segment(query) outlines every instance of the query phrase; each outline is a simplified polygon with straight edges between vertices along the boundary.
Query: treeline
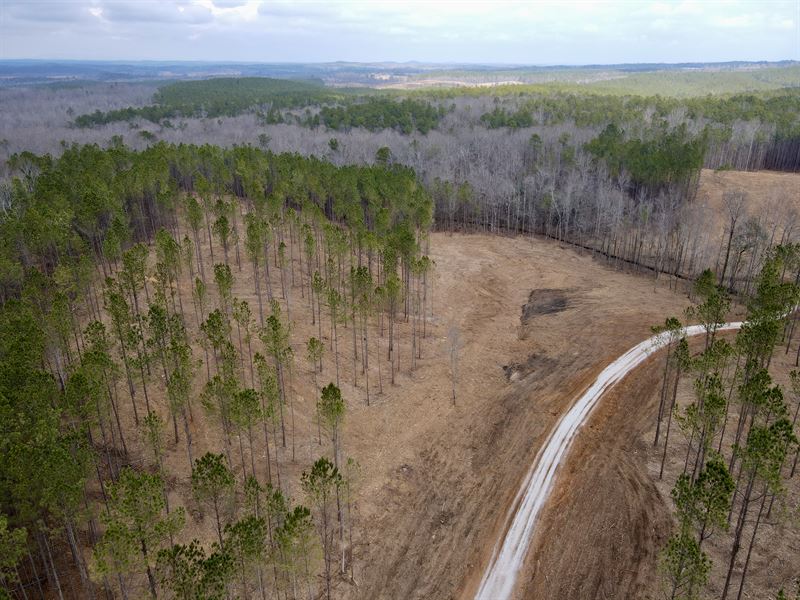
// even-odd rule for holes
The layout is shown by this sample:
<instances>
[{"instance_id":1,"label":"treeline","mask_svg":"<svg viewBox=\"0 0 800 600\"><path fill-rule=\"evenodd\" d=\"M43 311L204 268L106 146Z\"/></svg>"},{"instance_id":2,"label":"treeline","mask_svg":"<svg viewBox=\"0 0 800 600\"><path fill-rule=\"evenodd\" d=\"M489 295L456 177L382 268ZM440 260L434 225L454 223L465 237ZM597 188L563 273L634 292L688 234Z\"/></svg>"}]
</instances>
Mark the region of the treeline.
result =
<instances>
[{"instance_id":1,"label":"treeline","mask_svg":"<svg viewBox=\"0 0 800 600\"><path fill-rule=\"evenodd\" d=\"M387 98L355 98L355 91L333 91L320 85L294 81L257 78L233 79L221 78L201 81L179 82L162 87L154 96L155 104L137 108L131 107L104 112L98 110L75 118L74 125L80 128L94 127L121 121L131 122L140 118L158 124L169 119L199 117L208 118L231 117L255 110L265 124L296 122L306 127L316 127L323 125L332 130L362 127L370 131L394 129L408 135L416 131L424 134L436 127L446 110L421 100ZM291 111L311 106L320 107L319 111L296 114Z\"/></svg>"},{"instance_id":2,"label":"treeline","mask_svg":"<svg viewBox=\"0 0 800 600\"><path fill-rule=\"evenodd\" d=\"M659 121L672 122L676 114L683 113L680 120L693 130L706 130L710 146L703 165L712 168L726 167L743 170L767 169L800 172L800 91L794 88L781 91L679 99L664 97L624 96L581 94L538 94L531 98L509 101L514 108L496 105L493 110L482 114L480 120L489 128L526 128L538 125L551 126L571 121L580 127L605 127L609 125L631 130L633 139L643 136L640 132L654 126Z\"/></svg>"},{"instance_id":3,"label":"treeline","mask_svg":"<svg viewBox=\"0 0 800 600\"><path fill-rule=\"evenodd\" d=\"M325 87L321 81L307 81L250 77L252 78L215 78L197 81L180 81L159 88L154 97L155 103L166 106L189 106L211 117L226 116L234 116L255 106L268 104L278 108L286 108L299 107L322 102L338 100L347 95L345 91L335 91Z\"/></svg>"},{"instance_id":4,"label":"treeline","mask_svg":"<svg viewBox=\"0 0 800 600\"><path fill-rule=\"evenodd\" d=\"M694 64L674 65L637 65L632 69L628 64L619 70L613 65L599 67L551 68L531 70L521 69L492 71L493 78L500 82L519 80L530 83L502 83L491 88L492 95L502 97L550 93L653 97L691 98L711 94L720 95L742 93L758 93L797 87L797 82L800 75L800 66L789 61L781 66L749 65L757 68L740 68L745 65L709 65ZM420 90L419 94L433 94L442 99L450 99L457 96L484 96L487 91L485 86L476 85L472 87L455 87ZM486 82L489 78L487 72L451 71L438 72L441 77L455 78L465 82ZM429 78L430 74L419 74L420 78Z\"/></svg>"},{"instance_id":5,"label":"treeline","mask_svg":"<svg viewBox=\"0 0 800 600\"><path fill-rule=\"evenodd\" d=\"M429 259L422 254L432 214L431 202L411 170L400 166L342 167L292 154L276 155L248 147L232 148L158 145L138 153L121 146L69 146L59 159L22 153L11 162L16 176L0 226L2 279L0 317L0 524L0 590L14 598L114 597L225 598L232 595L289 598L334 594L337 583L353 578L357 463L345 455L343 423L351 402L366 402L394 382L402 364L412 371L421 356L426 329ZM288 476L286 465L311 444L324 456L309 463L298 482ZM192 539L185 522L202 523L208 514L208 534ZM299 399L299 387L314 398L310 411ZM341 393L343 378L352 378L351 399ZM297 339L301 321L311 337Z\"/></svg>"},{"instance_id":6,"label":"treeline","mask_svg":"<svg viewBox=\"0 0 800 600\"><path fill-rule=\"evenodd\" d=\"M363 90L335 90L305 82L252 78L237 79L224 78L202 81L179 82L159 89L153 105L80 115L73 122L78 127L94 127L142 118L159 125L177 118L232 117L255 111L264 126L291 122L312 129L322 125L334 131L361 127L374 132L390 128L406 135L429 132L438 128L444 115L452 113L449 128L460 120L477 121L488 128L522 129L570 125L597 133L611 124L626 132L627 139L645 141L652 130L684 123L690 135L697 136L704 132L708 143L703 165L709 168L800 170L800 91L794 88L754 93L683 98L663 96L624 96L583 91L565 92L556 87L506 93L502 90L482 91L483 104L493 103L492 109L475 116L455 108L472 97L472 90L440 92L433 90L413 93L405 99ZM449 108L444 98L454 98Z\"/></svg>"},{"instance_id":7,"label":"treeline","mask_svg":"<svg viewBox=\"0 0 800 600\"><path fill-rule=\"evenodd\" d=\"M384 129L395 129L405 134L410 134L415 131L424 134L437 126L446 109L442 106L438 108L428 102L406 99L398 101L386 98L374 98L361 103L350 103L340 106L324 106L320 109L319 116L306 125L313 126L324 124L328 129L336 130L360 127L373 131Z\"/></svg>"},{"instance_id":8,"label":"treeline","mask_svg":"<svg viewBox=\"0 0 800 600\"><path fill-rule=\"evenodd\" d=\"M701 323L706 333L702 350L692 353L679 320L673 317L657 328L667 349L653 446L658 449L661 463L659 477L663 478L668 455L677 456L679 475L671 494L676 510L677 529L662 551L661 564L667 598L706 598L704 591L712 573L717 572L721 590L720 599L744 597L755 546L764 544L764 527L774 527L786 497L786 481L796 475L800 453L796 429L800 407L800 371L791 371L788 389L775 383L770 372L775 352L788 353L798 321L794 312L800 296L800 245L777 246L766 260L747 303L746 321L732 343L719 333L732 304L728 290L709 269L696 281L693 292L698 301L685 312L688 320ZM694 399L688 404L677 402L679 383L685 377L693 378ZM726 548L724 564L714 565L706 552L710 542Z\"/></svg>"},{"instance_id":9,"label":"treeline","mask_svg":"<svg viewBox=\"0 0 800 600\"><path fill-rule=\"evenodd\" d=\"M268 106L274 109L295 108L342 100L347 92L335 92L319 83L254 77L250 78L218 78L196 81L181 81L163 86L153 95L155 104L136 108L132 107L104 112L98 111L76 117L74 122L77 127L91 127L119 121L130 121L139 117L158 124L164 119L198 117L215 118L236 116L260 106Z\"/></svg>"},{"instance_id":10,"label":"treeline","mask_svg":"<svg viewBox=\"0 0 800 600\"><path fill-rule=\"evenodd\" d=\"M758 121L775 125L782 136L797 131L800 102L800 89L789 88L777 91L716 96L711 95L691 98L672 98L664 96L620 96L585 93L542 93L530 95L516 95L516 99L503 99L502 103L516 105L512 110L499 105L491 112L484 113L481 118L491 127L526 127L532 125L553 125L569 121L580 127L593 126L604 126L610 123L623 124L636 121L646 121L650 118L664 119L677 110L685 110L687 119L722 125L730 125L737 121ZM495 99L499 104L502 96Z\"/></svg>"},{"instance_id":11,"label":"treeline","mask_svg":"<svg viewBox=\"0 0 800 600\"><path fill-rule=\"evenodd\" d=\"M730 191L723 199L725 214L722 223L698 201L694 201L705 136L692 137L682 125L674 129L658 128L641 139L629 139L615 126L610 126L596 137L580 139L580 130L564 129L548 137L537 133L526 139L517 133L515 152L504 154L501 140L487 147L468 147L471 156L480 157L471 164L458 163L441 175L427 177L435 205L436 225L443 230L471 230L539 234L584 248L616 266L669 275L674 281L684 278L694 279L709 264L720 270L727 259L726 284L731 290L748 292L769 248L796 240L798 223L795 205L787 198L764 204L761 211L748 215L746 195Z\"/></svg>"},{"instance_id":12,"label":"treeline","mask_svg":"<svg viewBox=\"0 0 800 600\"><path fill-rule=\"evenodd\" d=\"M129 107L103 112L99 110L76 117L74 121L75 126L81 128L94 127L124 121L131 122L139 118L158 124L167 119L173 119L182 116L186 110L188 117L194 114L191 108L186 107L182 110L178 107L153 105L140 107Z\"/></svg>"},{"instance_id":13,"label":"treeline","mask_svg":"<svg viewBox=\"0 0 800 600\"><path fill-rule=\"evenodd\" d=\"M664 118L676 108L683 105L683 101L668 98L637 96L625 97L587 93L556 93L536 93L530 96L523 95L500 102L500 98L496 99L498 105L490 112L484 113L480 119L490 128L508 127L513 128L522 128L537 125L555 125L571 122L580 127L602 127L610 123L644 122L644 111L651 111L656 118ZM507 108L505 104L513 106Z\"/></svg>"}]
</instances>

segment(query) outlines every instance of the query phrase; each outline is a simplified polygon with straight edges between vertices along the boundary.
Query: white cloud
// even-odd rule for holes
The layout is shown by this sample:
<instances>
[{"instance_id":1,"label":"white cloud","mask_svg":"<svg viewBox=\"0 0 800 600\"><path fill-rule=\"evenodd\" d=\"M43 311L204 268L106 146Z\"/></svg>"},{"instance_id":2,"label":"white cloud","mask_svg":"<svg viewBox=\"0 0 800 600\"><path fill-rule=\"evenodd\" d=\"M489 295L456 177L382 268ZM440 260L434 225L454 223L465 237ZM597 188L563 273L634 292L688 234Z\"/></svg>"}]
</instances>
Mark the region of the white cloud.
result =
<instances>
[{"instance_id":1,"label":"white cloud","mask_svg":"<svg viewBox=\"0 0 800 600\"><path fill-rule=\"evenodd\" d=\"M752 26L754 19L752 15L737 15L735 16L721 17L713 19L713 23L719 27L732 28L744 28Z\"/></svg>"},{"instance_id":2,"label":"white cloud","mask_svg":"<svg viewBox=\"0 0 800 600\"><path fill-rule=\"evenodd\" d=\"M300 2L279 0L0 0L2 52L7 57L39 56L126 59L146 58L259 61L410 60L453 62L557 63L640 62L669 62L799 58L798 0L637 1L541 0L536 2L383 0L307 0Z\"/></svg>"},{"instance_id":3,"label":"white cloud","mask_svg":"<svg viewBox=\"0 0 800 600\"><path fill-rule=\"evenodd\" d=\"M774 28L779 29L790 31L791 30L796 30L797 26L794 20L790 18L771 18L771 24ZM800 37L800 35L797 36Z\"/></svg>"},{"instance_id":4,"label":"white cloud","mask_svg":"<svg viewBox=\"0 0 800 600\"><path fill-rule=\"evenodd\" d=\"M229 1L213 0L194 0L195 4L210 11L213 16L221 22L253 21L259 17L260 0Z\"/></svg>"},{"instance_id":5,"label":"white cloud","mask_svg":"<svg viewBox=\"0 0 800 600\"><path fill-rule=\"evenodd\" d=\"M111 0L107 0L100 3L103 15L107 20L116 22L151 23L163 23L186 24L209 23L214 19L212 13L208 8L193 2L185 1L167 1L139 0L135 2L122 2Z\"/></svg>"}]
</instances>

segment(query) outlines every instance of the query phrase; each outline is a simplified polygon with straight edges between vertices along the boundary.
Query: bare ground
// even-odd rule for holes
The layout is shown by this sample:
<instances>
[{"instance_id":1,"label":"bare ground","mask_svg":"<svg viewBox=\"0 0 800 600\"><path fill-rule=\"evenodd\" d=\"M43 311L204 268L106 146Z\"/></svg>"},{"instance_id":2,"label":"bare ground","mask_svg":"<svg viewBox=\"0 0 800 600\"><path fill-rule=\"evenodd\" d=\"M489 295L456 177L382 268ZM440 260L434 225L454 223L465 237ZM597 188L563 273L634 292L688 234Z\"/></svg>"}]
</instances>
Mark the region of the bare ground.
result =
<instances>
[{"instance_id":1,"label":"bare ground","mask_svg":"<svg viewBox=\"0 0 800 600\"><path fill-rule=\"evenodd\" d=\"M769 236L774 236L776 243L783 234L785 227L795 235L800 225L800 174L769 171L718 171L702 169L697 192L694 202L708 212L711 217L708 222L709 226L708 239L717 249L725 241L724 237L728 226L728 218L724 200L725 192L740 191L746 194L744 213L738 226L742 226L747 218L759 219Z\"/></svg>"},{"instance_id":2,"label":"bare ground","mask_svg":"<svg viewBox=\"0 0 800 600\"><path fill-rule=\"evenodd\" d=\"M566 464L560 472L555 489L539 523L526 570L529 576L522 586L521 598L648 598L657 578L655 570L657 552L667 537L671 523L669 509L647 471L648 446L641 438L652 424L651 416L657 409L659 362L655 356L606 394L587 425L581 429Z\"/></svg>"},{"instance_id":3,"label":"bare ground","mask_svg":"<svg viewBox=\"0 0 800 600\"><path fill-rule=\"evenodd\" d=\"M614 272L582 255L548 242L481 236L433 236L432 247L436 263L435 290L435 310L434 338L426 349L427 359L410 380L404 382L397 395L375 407L354 410L349 419L348 450L365 465L365 487L358 504L361 510L360 566L350 596L361 598L437 598L470 597L503 525L506 510L544 437L564 409L606 363L647 334L650 325L679 310L687 300L646 279ZM461 352L457 407L449 403L449 367L444 336L451 322L460 328L464 345ZM548 301L533 311L529 300L548 295L566 300L553 312ZM524 306L527 314L524 325L519 320Z\"/></svg>"}]
</instances>

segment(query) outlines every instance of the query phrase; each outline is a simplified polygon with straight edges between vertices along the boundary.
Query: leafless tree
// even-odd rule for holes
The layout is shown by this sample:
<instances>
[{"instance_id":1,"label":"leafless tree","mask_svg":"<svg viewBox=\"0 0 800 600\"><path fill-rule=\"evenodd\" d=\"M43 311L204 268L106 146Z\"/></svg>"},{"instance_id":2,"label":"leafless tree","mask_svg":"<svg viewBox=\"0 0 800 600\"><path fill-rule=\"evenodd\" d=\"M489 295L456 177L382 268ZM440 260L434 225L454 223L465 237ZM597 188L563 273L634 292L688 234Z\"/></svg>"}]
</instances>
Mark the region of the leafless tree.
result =
<instances>
[{"instance_id":1,"label":"leafless tree","mask_svg":"<svg viewBox=\"0 0 800 600\"><path fill-rule=\"evenodd\" d=\"M460 338L460 332L456 325L451 325L448 331L448 347L449 351L451 375L452 389L452 399L454 407L456 403L456 392L458 373L458 367L459 351L461 343Z\"/></svg>"}]
</instances>

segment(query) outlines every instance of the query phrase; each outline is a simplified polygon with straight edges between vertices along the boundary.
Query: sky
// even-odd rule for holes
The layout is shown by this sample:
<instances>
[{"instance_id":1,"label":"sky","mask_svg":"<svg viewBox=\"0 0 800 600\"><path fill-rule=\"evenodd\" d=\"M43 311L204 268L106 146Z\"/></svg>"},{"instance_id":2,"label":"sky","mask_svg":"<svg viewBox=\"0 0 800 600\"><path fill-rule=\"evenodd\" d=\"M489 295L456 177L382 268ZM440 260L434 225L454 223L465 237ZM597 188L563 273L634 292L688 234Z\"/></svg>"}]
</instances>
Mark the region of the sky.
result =
<instances>
[{"instance_id":1,"label":"sky","mask_svg":"<svg viewBox=\"0 0 800 600\"><path fill-rule=\"evenodd\" d=\"M523 2L419 0L304 1L266 0L0 0L0 58L127 60L183 60L259 62L408 61L458 63L519 64L595 64L661 62L702 62L740 60L800 60L800 0L727 0L527 1Z\"/></svg>"}]
</instances>

